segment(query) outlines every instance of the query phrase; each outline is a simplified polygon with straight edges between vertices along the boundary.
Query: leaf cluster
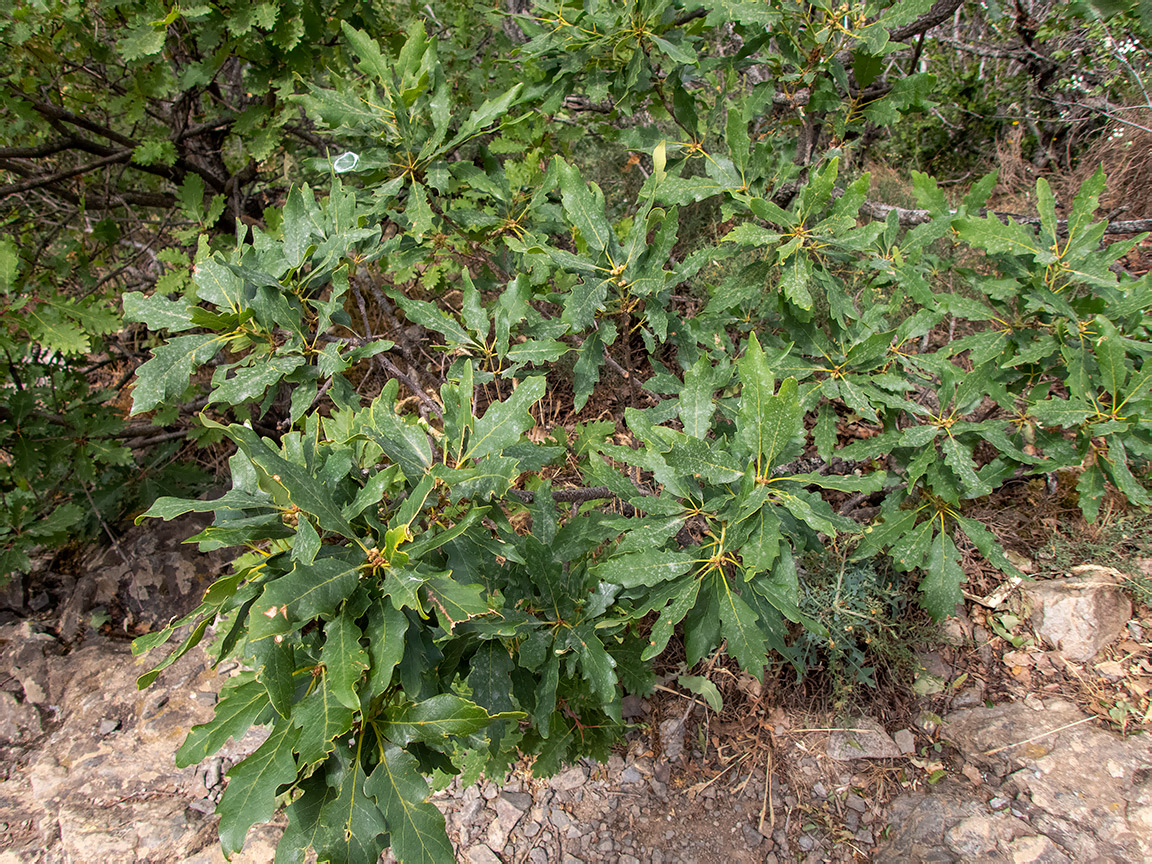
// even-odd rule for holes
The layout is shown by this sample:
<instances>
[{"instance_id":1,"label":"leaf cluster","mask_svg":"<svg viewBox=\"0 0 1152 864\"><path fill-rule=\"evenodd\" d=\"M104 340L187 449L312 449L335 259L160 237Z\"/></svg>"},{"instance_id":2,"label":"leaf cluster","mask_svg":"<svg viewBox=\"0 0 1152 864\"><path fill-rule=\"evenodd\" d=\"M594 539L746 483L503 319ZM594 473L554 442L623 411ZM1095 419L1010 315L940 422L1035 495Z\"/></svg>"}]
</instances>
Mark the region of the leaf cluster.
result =
<instances>
[{"instance_id":1,"label":"leaf cluster","mask_svg":"<svg viewBox=\"0 0 1152 864\"><path fill-rule=\"evenodd\" d=\"M726 64L705 52L723 18L771 33L784 58L780 91L832 94L848 50L857 79L880 74L869 59L896 51L889 37L928 9L917 2L842 16L819 7L730 3L681 23L677 6L642 3L582 12L566 5L528 21L523 80L502 80L457 111L438 40L420 26L389 47L352 25L341 28L359 73L315 83L297 101L350 146L317 189L299 184L263 225L241 229L231 251L202 244L187 291L125 296L127 316L167 335L138 372L133 411L157 410L209 376L208 403L262 417L283 389L291 395L283 435L260 434L251 424L203 422L235 444L231 491L213 501L160 498L145 515L168 519L192 510L216 514L196 543L245 550L190 616L137 642L139 652L183 637L141 686L216 628L215 656L240 658L246 670L222 693L215 720L193 730L179 756L185 765L207 757L255 723L273 726L265 745L233 769L219 809L225 852L238 850L248 827L288 803L284 858L371 862L387 844L401 862L452 859L425 776L499 774L523 754L545 775L580 755L603 756L622 728L621 697L653 689L655 664L676 636L690 665L722 649L758 679L770 663L806 663L799 633L827 636L827 617L805 613L799 558L850 547L856 574L878 572L877 555L918 585L922 606L940 618L961 600L963 547L1015 575L994 534L970 515L972 503L1010 483L1063 470L1077 473L1080 507L1093 518L1107 484L1144 506L1151 389L1145 316L1152 283L1113 272L1130 243L1101 247L1104 226L1092 223L1104 177L1090 179L1062 221L1046 184L1037 185L1038 227L984 213L992 175L954 207L932 177L914 175L915 196L931 218L908 228L896 211L865 221L869 176L846 177L841 152L798 166L756 132L777 87L698 87L700 81L735 83L752 52ZM583 74L564 59L569 37L614 99L665 107L654 123L617 133L653 167L632 201L612 202L564 152L537 114L565 101ZM679 208L714 203L728 226L719 244L681 255ZM850 86L813 110L846 134L862 109ZM881 124L924 103L922 85L908 79L886 91ZM389 379L378 392L361 394L369 361ZM848 516L866 501L879 514L865 525Z\"/></svg>"}]
</instances>

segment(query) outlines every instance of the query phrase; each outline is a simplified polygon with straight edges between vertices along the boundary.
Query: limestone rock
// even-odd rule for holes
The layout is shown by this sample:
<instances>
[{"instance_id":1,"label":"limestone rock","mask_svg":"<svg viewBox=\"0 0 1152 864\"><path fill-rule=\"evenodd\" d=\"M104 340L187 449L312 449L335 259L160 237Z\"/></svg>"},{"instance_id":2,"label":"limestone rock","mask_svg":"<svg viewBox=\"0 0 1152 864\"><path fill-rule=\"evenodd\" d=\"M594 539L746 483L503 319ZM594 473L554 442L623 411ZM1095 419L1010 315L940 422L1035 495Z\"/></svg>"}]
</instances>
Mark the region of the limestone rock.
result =
<instances>
[{"instance_id":1,"label":"limestone rock","mask_svg":"<svg viewBox=\"0 0 1152 864\"><path fill-rule=\"evenodd\" d=\"M469 864L502 864L501 859L486 845L480 844L468 850L466 859Z\"/></svg>"},{"instance_id":2,"label":"limestone rock","mask_svg":"<svg viewBox=\"0 0 1152 864\"><path fill-rule=\"evenodd\" d=\"M119 542L119 550L104 548L93 551L84 564L71 593L61 607L57 629L63 641L70 644L87 633L93 607L122 608L125 617L116 621L117 627L127 632L141 632L143 624L158 629L195 607L208 587L228 562L228 552L221 550L201 554L182 544L185 539L201 530L209 520L207 516L191 514L170 522L149 520L147 524L130 528Z\"/></svg>"},{"instance_id":3,"label":"limestone rock","mask_svg":"<svg viewBox=\"0 0 1152 864\"><path fill-rule=\"evenodd\" d=\"M1123 633L1132 614L1131 602L1117 585L1123 575L1110 568L1086 566L1073 568L1073 576L1027 584L1022 587L1031 608L1030 623L1037 634L1046 642L1059 650L1066 659L1076 662L1088 662L1103 648Z\"/></svg>"},{"instance_id":4,"label":"limestone rock","mask_svg":"<svg viewBox=\"0 0 1152 864\"><path fill-rule=\"evenodd\" d=\"M1008 845L1017 837L1034 834L1027 824L1008 812L995 813L986 805L972 798L971 793L955 780L947 779L928 792L905 793L892 803L888 818L892 831L890 837L877 851L873 860L878 864L924 864L928 862L947 864L977 860L986 864L1009 864Z\"/></svg>"},{"instance_id":5,"label":"limestone rock","mask_svg":"<svg viewBox=\"0 0 1152 864\"><path fill-rule=\"evenodd\" d=\"M1008 781L1026 796L1040 813L1036 825L1076 860L1091 860L1097 856L1111 856L1119 860L1152 860L1152 812L1144 809L1152 805L1152 743L1138 737L1125 739L1089 724L1089 719L1073 704L1053 698L1042 703L1042 711L1017 703L954 712L944 721L943 736L957 745L969 760L989 766L995 773L1006 773Z\"/></svg>"},{"instance_id":6,"label":"limestone rock","mask_svg":"<svg viewBox=\"0 0 1152 864\"><path fill-rule=\"evenodd\" d=\"M29 621L0 626L0 669L6 669L11 677L21 686L23 702L46 707L55 700L56 694L51 693L48 677L49 658L61 655L64 649L54 637L41 631Z\"/></svg>"},{"instance_id":7,"label":"limestone rock","mask_svg":"<svg viewBox=\"0 0 1152 864\"><path fill-rule=\"evenodd\" d=\"M1071 864L1071 859L1066 855L1047 837L1040 835L1021 837L1014 840L1007 847L1013 864Z\"/></svg>"},{"instance_id":8,"label":"limestone rock","mask_svg":"<svg viewBox=\"0 0 1152 864\"><path fill-rule=\"evenodd\" d=\"M33 705L18 701L12 693L0 691L0 744L17 744L29 741L43 732L39 713Z\"/></svg>"},{"instance_id":9,"label":"limestone rock","mask_svg":"<svg viewBox=\"0 0 1152 864\"><path fill-rule=\"evenodd\" d=\"M831 733L828 750L828 754L831 758L841 761L850 761L856 759L879 759L896 758L901 755L900 749L879 723L870 718L854 718L844 724L850 731L837 730Z\"/></svg>"},{"instance_id":10,"label":"limestone rock","mask_svg":"<svg viewBox=\"0 0 1152 864\"><path fill-rule=\"evenodd\" d=\"M151 689L139 692L134 681L144 668L134 660L127 644L93 638L82 648L62 657L50 651L42 655L46 665L35 680L52 698L58 724L36 750L28 750L0 784L0 799L7 822L25 827L5 837L7 849L29 861L106 861L167 862L183 860L217 846L214 818L194 806L206 792L199 766L177 770L173 756L191 726L211 719L216 693L226 677L211 668L207 655L197 648L171 667ZM241 742L229 742L217 756L234 762L257 746L262 736L257 732ZM271 861L270 856L240 859L253 863ZM16 698L10 693L0 693L0 705ZM19 702L21 708L37 713L37 707Z\"/></svg>"},{"instance_id":11,"label":"limestone rock","mask_svg":"<svg viewBox=\"0 0 1152 864\"><path fill-rule=\"evenodd\" d=\"M587 781L587 775L585 769L581 766L577 765L559 773L551 780L550 784L553 789L560 792L570 792L584 785Z\"/></svg>"}]
</instances>

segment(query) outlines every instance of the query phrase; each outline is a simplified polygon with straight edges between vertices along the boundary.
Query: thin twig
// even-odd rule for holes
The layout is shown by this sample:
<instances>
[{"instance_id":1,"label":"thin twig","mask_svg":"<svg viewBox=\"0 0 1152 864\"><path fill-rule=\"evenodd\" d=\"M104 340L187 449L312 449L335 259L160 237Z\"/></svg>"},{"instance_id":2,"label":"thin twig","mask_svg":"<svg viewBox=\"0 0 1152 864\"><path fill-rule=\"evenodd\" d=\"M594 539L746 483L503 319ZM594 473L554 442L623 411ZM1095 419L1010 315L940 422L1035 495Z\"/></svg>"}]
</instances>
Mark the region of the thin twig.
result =
<instances>
[{"instance_id":1,"label":"thin twig","mask_svg":"<svg viewBox=\"0 0 1152 864\"><path fill-rule=\"evenodd\" d=\"M382 354L377 354L376 358L390 374L404 383L421 401L426 407L443 420L443 412L440 406L419 387L408 375L403 372L388 358Z\"/></svg>"},{"instance_id":2,"label":"thin twig","mask_svg":"<svg viewBox=\"0 0 1152 864\"><path fill-rule=\"evenodd\" d=\"M690 703L688 711L690 711L693 705L699 705L707 711L710 710L707 704L693 697L663 685L655 684L655 689L678 696L686 700ZM685 718L688 716L686 711Z\"/></svg>"},{"instance_id":3,"label":"thin twig","mask_svg":"<svg viewBox=\"0 0 1152 864\"><path fill-rule=\"evenodd\" d=\"M576 503L591 500L615 498L615 494L606 486L598 486L596 487L561 489L552 491L552 496L555 501L563 503ZM535 496L532 490L517 490L509 490L518 498L525 503L533 503Z\"/></svg>"},{"instance_id":4,"label":"thin twig","mask_svg":"<svg viewBox=\"0 0 1152 864\"><path fill-rule=\"evenodd\" d=\"M404 383L423 404L439 418L443 421L443 411L439 405L427 395L423 389L406 374L399 369L394 363L382 354L378 354L374 357L384 369L394 377ZM366 342L371 339L372 328L369 321L363 296L357 285L352 286L354 296L357 302L364 326Z\"/></svg>"},{"instance_id":5,"label":"thin twig","mask_svg":"<svg viewBox=\"0 0 1152 864\"><path fill-rule=\"evenodd\" d=\"M714 783L730 770L735 767L743 763L751 754L745 753L738 757L730 764L710 779L691 786L687 791L695 795L700 793Z\"/></svg>"},{"instance_id":6,"label":"thin twig","mask_svg":"<svg viewBox=\"0 0 1152 864\"><path fill-rule=\"evenodd\" d=\"M771 786L772 774L772 751L769 747L767 754L765 775L765 790L762 800L762 806L759 815L758 831L763 835L763 827L766 814L770 817L770 830L774 829L775 823L774 807L773 807Z\"/></svg>"},{"instance_id":7,"label":"thin twig","mask_svg":"<svg viewBox=\"0 0 1152 864\"><path fill-rule=\"evenodd\" d=\"M117 538L113 533L110 527L100 513L94 501L86 483L81 482L80 484L89 502L94 514L100 523L108 537L112 545L126 566L131 567L131 562L122 549Z\"/></svg>"},{"instance_id":8,"label":"thin twig","mask_svg":"<svg viewBox=\"0 0 1152 864\"><path fill-rule=\"evenodd\" d=\"M984 752L983 755L990 756L1012 748L1026 744L1033 743L1041 739L1068 729L1091 721L1097 719L1095 716L1089 716L1049 731L1044 732L1030 738L989 750Z\"/></svg>"}]
</instances>

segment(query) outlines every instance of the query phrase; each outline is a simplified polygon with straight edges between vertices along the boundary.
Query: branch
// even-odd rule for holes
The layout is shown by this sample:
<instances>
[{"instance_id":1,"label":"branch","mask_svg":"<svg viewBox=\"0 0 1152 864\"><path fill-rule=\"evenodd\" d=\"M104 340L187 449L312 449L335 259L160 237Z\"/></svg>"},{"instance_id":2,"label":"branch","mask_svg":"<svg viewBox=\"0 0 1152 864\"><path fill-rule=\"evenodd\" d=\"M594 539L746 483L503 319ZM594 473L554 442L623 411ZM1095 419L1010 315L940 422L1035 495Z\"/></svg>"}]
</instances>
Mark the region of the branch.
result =
<instances>
[{"instance_id":1,"label":"branch","mask_svg":"<svg viewBox=\"0 0 1152 864\"><path fill-rule=\"evenodd\" d=\"M0 158L26 158L33 159L53 155L76 147L80 139L71 136L33 147L10 147L0 148Z\"/></svg>"},{"instance_id":2,"label":"branch","mask_svg":"<svg viewBox=\"0 0 1152 864\"><path fill-rule=\"evenodd\" d=\"M89 207L100 208L126 207L130 205L163 209L169 209L175 205L176 201L175 197L168 193L138 192L123 191L111 197L87 192L82 196L60 186L55 182L41 178L45 188L65 202L78 207L83 203ZM31 176L31 172L19 165L8 160L0 159L0 169L10 171L21 176Z\"/></svg>"},{"instance_id":3,"label":"branch","mask_svg":"<svg viewBox=\"0 0 1152 864\"><path fill-rule=\"evenodd\" d=\"M902 42L910 37L919 35L951 18L955 12L962 4L964 0L938 0L929 11L904 27L889 31L889 40L895 42Z\"/></svg>"},{"instance_id":4,"label":"branch","mask_svg":"<svg viewBox=\"0 0 1152 864\"><path fill-rule=\"evenodd\" d=\"M553 491L552 496L555 501L563 503L573 503L604 499L613 499L617 497L606 485L597 487L562 489ZM525 503L533 503L535 496L533 491L513 489L509 492Z\"/></svg>"},{"instance_id":5,"label":"branch","mask_svg":"<svg viewBox=\"0 0 1152 864\"><path fill-rule=\"evenodd\" d=\"M860 212L878 220L885 220L890 212L895 212L901 225L914 226L932 221L932 214L927 210L902 208L875 202L865 202ZM1107 224L1106 234L1133 234L1152 231L1152 218L1132 220L1112 221ZM1040 218L987 210L982 208L978 214L982 216L994 216L1006 223L1011 219L1024 224L1035 225L1040 224ZM1057 225L1060 232L1067 232L1067 220L1058 220Z\"/></svg>"},{"instance_id":6,"label":"branch","mask_svg":"<svg viewBox=\"0 0 1152 864\"><path fill-rule=\"evenodd\" d=\"M692 21L707 16L711 10L701 7L682 14L674 19L671 26L676 27L684 26Z\"/></svg>"},{"instance_id":7,"label":"branch","mask_svg":"<svg viewBox=\"0 0 1152 864\"><path fill-rule=\"evenodd\" d=\"M233 118L224 117L202 123L187 128L181 132L172 136L173 143L177 143L185 139L197 136L209 131L213 131L231 126L234 122Z\"/></svg>"},{"instance_id":8,"label":"branch","mask_svg":"<svg viewBox=\"0 0 1152 864\"><path fill-rule=\"evenodd\" d=\"M387 372L400 381L404 383L423 404L443 421L444 417L442 408L415 382L389 359L382 354L377 354L373 357ZM372 339L371 329L363 296L357 285L353 285L353 292L359 308L364 325L366 334L365 341Z\"/></svg>"},{"instance_id":9,"label":"branch","mask_svg":"<svg viewBox=\"0 0 1152 864\"><path fill-rule=\"evenodd\" d=\"M100 137L105 138L133 151L140 143L131 138L51 103L38 100L18 88L8 85L10 90L19 98L27 102L39 113L46 118L82 128ZM217 193L225 193L227 182L203 167L180 156L171 170L156 166L146 166L133 163L133 167L180 183L186 173L196 173ZM231 121L221 119L195 127L190 131L196 134L226 125ZM173 142L178 142L190 136L188 131L172 137Z\"/></svg>"},{"instance_id":10,"label":"branch","mask_svg":"<svg viewBox=\"0 0 1152 864\"><path fill-rule=\"evenodd\" d=\"M406 385L421 402L443 421L443 410L433 399L406 374L399 369L394 363L383 354L378 354L374 356L390 375L396 378Z\"/></svg>"},{"instance_id":11,"label":"branch","mask_svg":"<svg viewBox=\"0 0 1152 864\"><path fill-rule=\"evenodd\" d=\"M939 42L964 52L980 57L996 59L1010 59L1022 62L1027 55L1024 51L1013 49L1005 49L974 44L970 44L944 37L936 37Z\"/></svg>"},{"instance_id":12,"label":"branch","mask_svg":"<svg viewBox=\"0 0 1152 864\"><path fill-rule=\"evenodd\" d=\"M9 85L9 89L13 91L18 98L27 102L39 113L46 118L59 121L83 128L99 136L115 142L124 147L134 148L139 143L123 135L85 118L74 114L60 107L48 102L44 102L36 99L24 91Z\"/></svg>"},{"instance_id":13,"label":"branch","mask_svg":"<svg viewBox=\"0 0 1152 864\"><path fill-rule=\"evenodd\" d=\"M143 439L131 439L127 446L131 449L138 449L172 440L185 438L192 429L185 429L162 433L152 437Z\"/></svg>"},{"instance_id":14,"label":"branch","mask_svg":"<svg viewBox=\"0 0 1152 864\"><path fill-rule=\"evenodd\" d=\"M111 155L87 164L57 172L53 174L30 178L21 182L0 187L0 198L10 195L49 185L114 164L129 162L133 150L121 150Z\"/></svg>"}]
</instances>

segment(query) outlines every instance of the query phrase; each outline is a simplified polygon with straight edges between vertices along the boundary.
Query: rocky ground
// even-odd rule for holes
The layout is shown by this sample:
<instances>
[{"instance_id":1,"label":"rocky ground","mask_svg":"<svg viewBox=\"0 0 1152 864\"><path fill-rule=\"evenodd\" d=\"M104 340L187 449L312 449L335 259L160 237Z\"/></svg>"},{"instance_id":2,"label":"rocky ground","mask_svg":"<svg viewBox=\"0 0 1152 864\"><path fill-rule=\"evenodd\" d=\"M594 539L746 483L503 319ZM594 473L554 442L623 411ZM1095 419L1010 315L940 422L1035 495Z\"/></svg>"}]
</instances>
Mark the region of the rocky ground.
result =
<instances>
[{"instance_id":1,"label":"rocky ground","mask_svg":"<svg viewBox=\"0 0 1152 864\"><path fill-rule=\"evenodd\" d=\"M651 700L629 699L625 710L634 725L625 747L605 764L581 763L546 781L519 770L503 784L451 785L435 794L462 861L474 864L568 862L690 862L734 864L786 861L987 862L1152 861L1152 746L1145 735L1121 736L1148 719L1115 715L1121 691L1138 694L1151 670L1147 612L1117 588L1122 574L1106 568L1082 568L974 603L944 628L940 644L922 654L915 713L889 711L877 703L867 716L820 717L788 710L749 681L729 690L742 696L719 718L689 694L661 692ZM257 729L204 765L177 770L172 758L189 726L210 719L215 693L235 668L212 669L205 653L194 650L143 693L133 683L141 670L125 638L111 638L103 614L140 621L146 607L177 606L195 594L206 574L151 533L132 540L148 564L93 560L86 576L54 583L65 595L57 613L11 619L0 630L0 862L221 862L212 813L231 764L260 743ZM271 862L279 825L254 828L240 862Z\"/></svg>"}]
</instances>

